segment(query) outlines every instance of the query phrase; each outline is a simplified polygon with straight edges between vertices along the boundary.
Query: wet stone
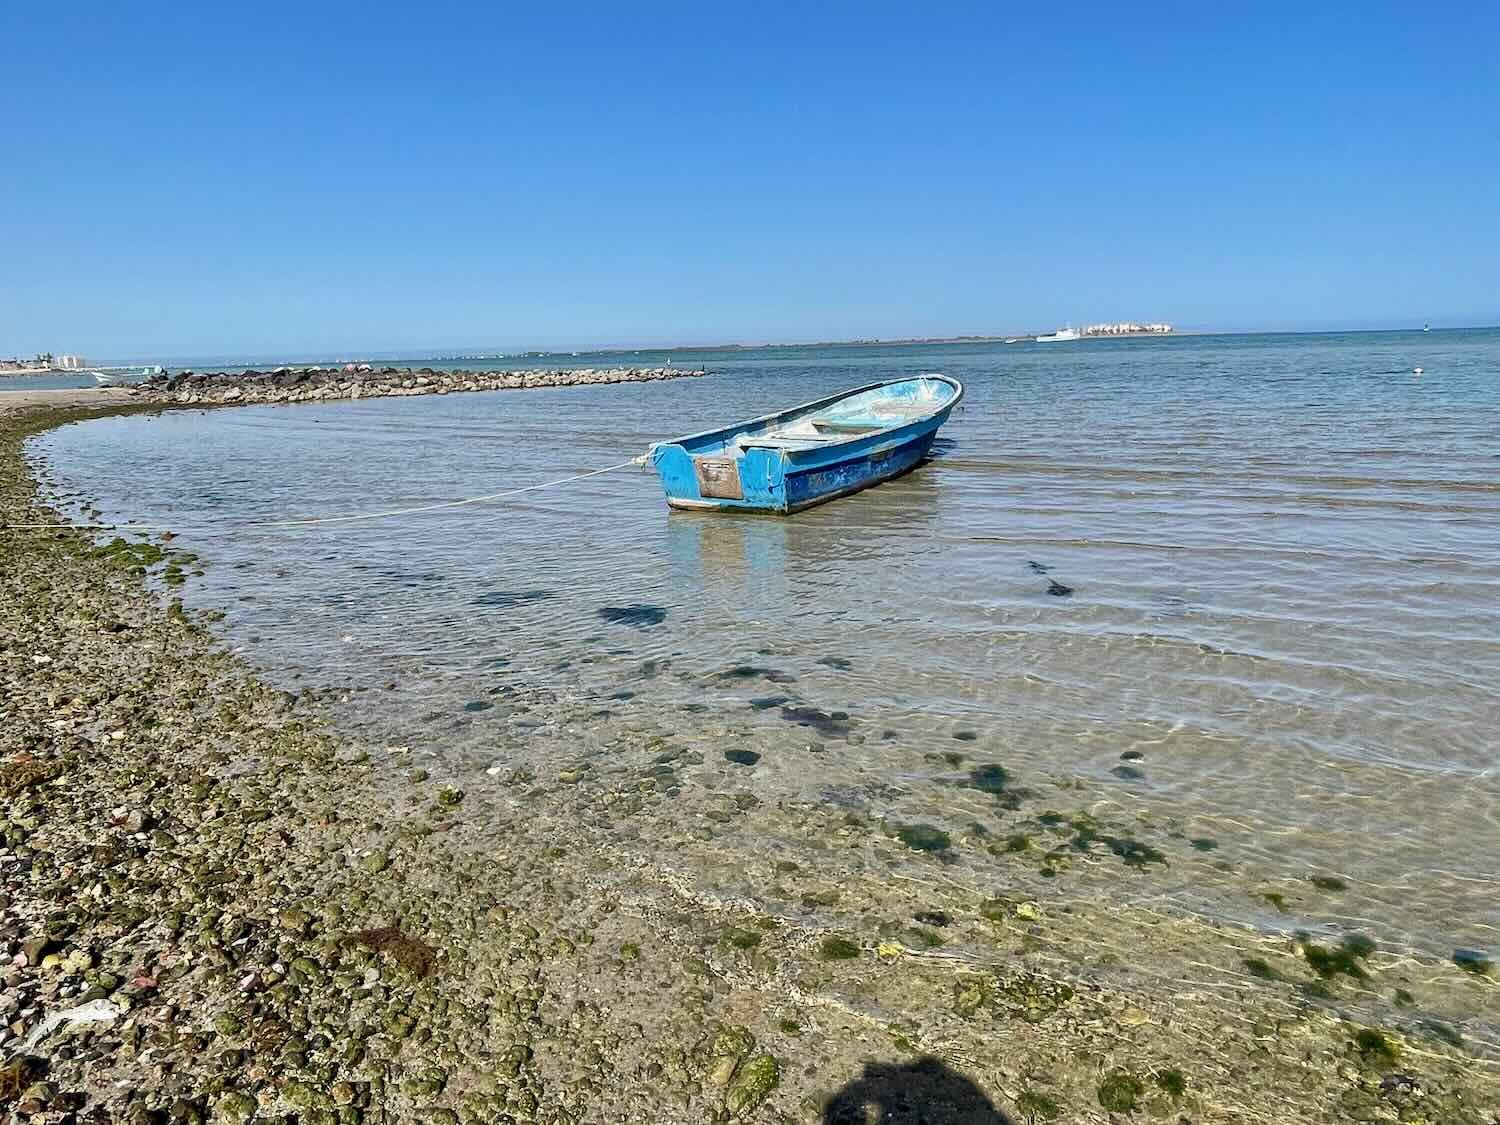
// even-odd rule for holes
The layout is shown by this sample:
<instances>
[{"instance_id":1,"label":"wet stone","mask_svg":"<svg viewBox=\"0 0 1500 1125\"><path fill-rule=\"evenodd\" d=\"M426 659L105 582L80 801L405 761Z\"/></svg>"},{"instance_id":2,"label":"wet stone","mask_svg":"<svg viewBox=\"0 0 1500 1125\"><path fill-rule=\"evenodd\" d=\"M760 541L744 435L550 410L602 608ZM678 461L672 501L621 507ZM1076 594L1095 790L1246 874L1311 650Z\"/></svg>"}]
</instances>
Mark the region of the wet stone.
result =
<instances>
[{"instance_id":1,"label":"wet stone","mask_svg":"<svg viewBox=\"0 0 1500 1125\"><path fill-rule=\"evenodd\" d=\"M732 764L744 766L753 766L760 760L761 756L758 752L742 749L731 749L724 752L724 758Z\"/></svg>"}]
</instances>

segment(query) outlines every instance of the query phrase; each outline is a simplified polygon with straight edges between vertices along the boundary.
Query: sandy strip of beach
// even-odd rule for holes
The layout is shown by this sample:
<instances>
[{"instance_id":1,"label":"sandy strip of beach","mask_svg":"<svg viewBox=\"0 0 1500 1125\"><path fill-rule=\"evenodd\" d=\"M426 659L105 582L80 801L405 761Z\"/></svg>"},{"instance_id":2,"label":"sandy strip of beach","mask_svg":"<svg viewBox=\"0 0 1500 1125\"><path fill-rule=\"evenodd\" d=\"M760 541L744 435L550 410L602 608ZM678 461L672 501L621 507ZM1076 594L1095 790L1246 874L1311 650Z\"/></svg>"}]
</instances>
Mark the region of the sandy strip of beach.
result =
<instances>
[{"instance_id":1,"label":"sandy strip of beach","mask_svg":"<svg viewBox=\"0 0 1500 1125\"><path fill-rule=\"evenodd\" d=\"M0 414L42 411L53 409L126 405L131 402L132 392L124 388L80 388L68 389L0 390Z\"/></svg>"}]
</instances>

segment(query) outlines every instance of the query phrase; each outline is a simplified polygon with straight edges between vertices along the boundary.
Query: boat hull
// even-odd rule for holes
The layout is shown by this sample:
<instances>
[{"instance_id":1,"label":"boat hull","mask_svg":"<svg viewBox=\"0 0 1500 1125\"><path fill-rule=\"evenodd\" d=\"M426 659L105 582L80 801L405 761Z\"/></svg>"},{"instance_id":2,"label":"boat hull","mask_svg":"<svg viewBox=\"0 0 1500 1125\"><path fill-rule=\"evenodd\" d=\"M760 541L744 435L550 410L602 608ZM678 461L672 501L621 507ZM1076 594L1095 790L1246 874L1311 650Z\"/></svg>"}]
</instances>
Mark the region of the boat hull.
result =
<instances>
[{"instance_id":1,"label":"boat hull","mask_svg":"<svg viewBox=\"0 0 1500 1125\"><path fill-rule=\"evenodd\" d=\"M759 433L886 385L878 384L724 430L653 446L650 458L661 479L669 507L682 510L790 514L861 491L912 470L928 457L937 432L961 397L962 387L953 380L941 379L953 389L945 403L906 423L828 443L796 448L794 443L760 445L752 438L747 447L735 448L734 437L741 433Z\"/></svg>"}]
</instances>

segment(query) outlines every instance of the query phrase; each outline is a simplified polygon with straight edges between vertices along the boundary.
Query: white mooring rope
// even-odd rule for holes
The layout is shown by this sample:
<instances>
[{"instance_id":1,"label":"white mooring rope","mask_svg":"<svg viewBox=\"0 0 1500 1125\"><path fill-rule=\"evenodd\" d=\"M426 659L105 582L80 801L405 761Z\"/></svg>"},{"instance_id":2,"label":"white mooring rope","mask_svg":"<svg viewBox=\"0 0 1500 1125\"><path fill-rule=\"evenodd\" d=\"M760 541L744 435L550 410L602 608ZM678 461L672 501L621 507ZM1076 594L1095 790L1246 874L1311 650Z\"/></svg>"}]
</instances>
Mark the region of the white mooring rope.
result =
<instances>
[{"instance_id":1,"label":"white mooring rope","mask_svg":"<svg viewBox=\"0 0 1500 1125\"><path fill-rule=\"evenodd\" d=\"M647 458L643 455L611 466L549 481L481 496L412 507L346 516L220 524L194 530L210 532L264 529L281 529L357 522L390 518L456 508L500 500L605 474L635 465L644 465ZM82 524L60 523L36 524L9 524L0 517L0 532L25 530L42 531L91 530L144 531L181 531L178 525L156 524Z\"/></svg>"}]
</instances>

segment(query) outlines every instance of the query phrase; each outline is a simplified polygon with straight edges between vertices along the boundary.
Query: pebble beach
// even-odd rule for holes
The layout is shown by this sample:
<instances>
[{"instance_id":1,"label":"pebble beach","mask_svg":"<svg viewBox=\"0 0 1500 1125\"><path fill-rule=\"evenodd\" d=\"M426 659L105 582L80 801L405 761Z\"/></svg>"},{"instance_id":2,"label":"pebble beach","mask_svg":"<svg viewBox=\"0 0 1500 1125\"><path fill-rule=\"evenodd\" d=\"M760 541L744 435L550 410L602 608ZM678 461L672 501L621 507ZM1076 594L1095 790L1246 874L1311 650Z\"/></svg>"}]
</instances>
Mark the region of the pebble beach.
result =
<instances>
[{"instance_id":1,"label":"pebble beach","mask_svg":"<svg viewBox=\"0 0 1500 1125\"><path fill-rule=\"evenodd\" d=\"M1460 1030L1496 1003L1494 967L1385 951L1354 933L1339 942L1261 932L1154 908L1144 895L1052 906L1004 884L978 895L949 875L970 854L1004 854L1014 841L911 824L895 830L839 806L768 799L734 763L707 758L670 730L642 729L609 762L561 760L500 775L485 789L431 773L407 752L378 753L332 730L327 690L286 691L263 681L215 635L213 614L184 610L170 577L193 565L165 541L5 528L59 519L41 498L24 440L68 421L168 407L551 385L504 373L397 373L358 379L273 374L247 383L183 379L134 391L20 392L0 396L0 1108L19 1121L339 1123L868 1122L1098 1121L1249 1122L1392 1121L1492 1125L1500 1116L1500 1059ZM672 851L677 866L733 845L715 829L739 819L807 841L817 863L754 863L755 900L712 894L643 857L642 840ZM1028 829L1122 881L1163 866L1165 842L1100 820L1062 789ZM677 837L674 788L704 802L703 830ZM1004 777L976 766L971 788L1010 801ZM888 878L889 856L922 865L920 878ZM601 382L667 378L647 369Z\"/></svg>"}]
</instances>

